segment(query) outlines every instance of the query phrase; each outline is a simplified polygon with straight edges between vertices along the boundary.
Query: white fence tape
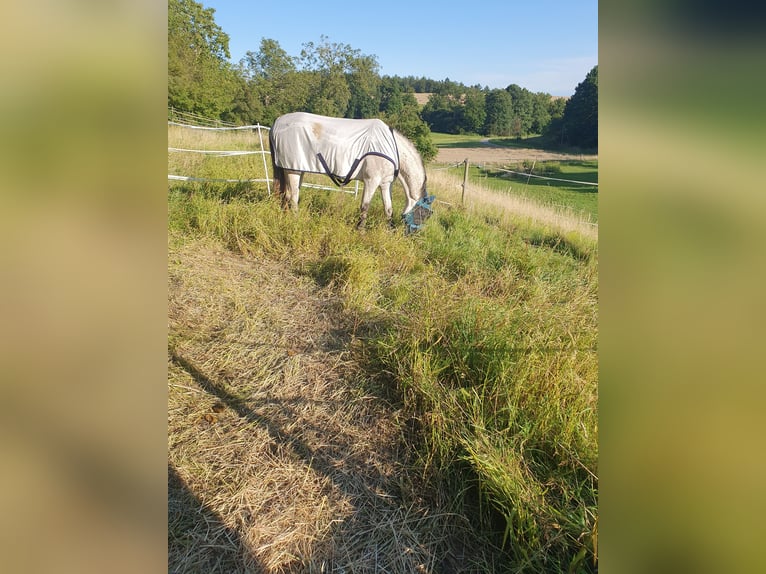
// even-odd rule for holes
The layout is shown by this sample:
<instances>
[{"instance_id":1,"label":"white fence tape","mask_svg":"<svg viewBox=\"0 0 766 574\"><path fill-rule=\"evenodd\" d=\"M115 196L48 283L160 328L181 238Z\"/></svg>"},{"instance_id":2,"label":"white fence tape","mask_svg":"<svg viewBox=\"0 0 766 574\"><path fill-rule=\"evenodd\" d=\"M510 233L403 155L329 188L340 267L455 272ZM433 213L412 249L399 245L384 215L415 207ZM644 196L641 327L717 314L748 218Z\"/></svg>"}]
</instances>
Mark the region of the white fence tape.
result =
<instances>
[{"instance_id":1,"label":"white fence tape","mask_svg":"<svg viewBox=\"0 0 766 574\"><path fill-rule=\"evenodd\" d=\"M175 175L168 174L168 180L185 181L208 182L221 182L234 183L257 182L267 182L271 180L265 179L224 179L202 178L196 178L187 176L183 176Z\"/></svg>"},{"instance_id":2,"label":"white fence tape","mask_svg":"<svg viewBox=\"0 0 766 574\"><path fill-rule=\"evenodd\" d=\"M198 125L207 125L213 127L229 126L233 128L236 124L218 119L214 119L191 112L178 110L171 106L168 106L168 113L169 119L178 120Z\"/></svg>"},{"instance_id":3,"label":"white fence tape","mask_svg":"<svg viewBox=\"0 0 766 574\"><path fill-rule=\"evenodd\" d=\"M355 180L355 186L353 190L349 189L345 187L334 187L324 186L316 184L304 183L301 184L301 189L306 188L323 189L321 190L339 191L356 196L358 194L359 182L358 180Z\"/></svg>"},{"instance_id":4,"label":"white fence tape","mask_svg":"<svg viewBox=\"0 0 766 574\"><path fill-rule=\"evenodd\" d=\"M182 148L168 147L168 152L179 153L197 153L224 157L257 154L264 155L264 168L268 176L268 169L265 156L270 155L270 151L263 150L263 142L261 141L261 150L252 151L236 150L202 150ZM228 179L200 178L168 174L168 180L179 181L206 182L229 183L259 182L267 184L268 192L270 194L271 179ZM270 130L268 126L255 125L231 127L213 127L185 124L169 120L167 124L191 129L219 131L230 130L258 130L259 134L261 129ZM339 191L357 196L359 189L359 181L355 180L353 189L333 187L307 183L302 183L300 188L309 188L334 191Z\"/></svg>"},{"instance_id":5,"label":"white fence tape","mask_svg":"<svg viewBox=\"0 0 766 574\"><path fill-rule=\"evenodd\" d=\"M521 172L500 168L493 168L501 171L516 174L529 177L533 177L541 179L551 180L564 182L585 185L596 186L600 185L597 183L580 181L557 178L548 177L542 176Z\"/></svg>"},{"instance_id":6,"label":"white fence tape","mask_svg":"<svg viewBox=\"0 0 766 574\"><path fill-rule=\"evenodd\" d=\"M245 130L258 130L262 129L266 130L270 130L270 127L257 124L253 125L226 127L215 127L201 126L181 123L169 120L168 119L168 124L180 127L202 130L218 131Z\"/></svg>"},{"instance_id":7,"label":"white fence tape","mask_svg":"<svg viewBox=\"0 0 766 574\"><path fill-rule=\"evenodd\" d=\"M217 131L232 130L246 130L257 131L261 149L256 151L234 150L199 150L168 147L168 152L183 153L200 153L225 157L256 154L262 155L264 171L268 179L246 179L247 180L227 179L195 178L186 176L168 175L168 180L185 181L212 182L238 183L240 182L265 182L267 187L267 193L271 196L271 181L268 177L269 172L268 167L268 163L265 156L271 152L265 150L261 129L268 131L270 127L258 124L245 126L217 127L202 126L182 123L168 120L168 124L180 127L192 129Z\"/></svg>"},{"instance_id":8,"label":"white fence tape","mask_svg":"<svg viewBox=\"0 0 766 574\"><path fill-rule=\"evenodd\" d=\"M184 152L197 153L221 156L237 156L241 155L264 154L270 154L270 151L238 151L216 150L203 150L191 149L168 147L168 151L173 152Z\"/></svg>"},{"instance_id":9,"label":"white fence tape","mask_svg":"<svg viewBox=\"0 0 766 574\"><path fill-rule=\"evenodd\" d=\"M434 167L430 168L432 172L433 171L441 171L456 168L464 165L464 162L460 162L453 165L449 165L441 167L436 168Z\"/></svg>"}]
</instances>

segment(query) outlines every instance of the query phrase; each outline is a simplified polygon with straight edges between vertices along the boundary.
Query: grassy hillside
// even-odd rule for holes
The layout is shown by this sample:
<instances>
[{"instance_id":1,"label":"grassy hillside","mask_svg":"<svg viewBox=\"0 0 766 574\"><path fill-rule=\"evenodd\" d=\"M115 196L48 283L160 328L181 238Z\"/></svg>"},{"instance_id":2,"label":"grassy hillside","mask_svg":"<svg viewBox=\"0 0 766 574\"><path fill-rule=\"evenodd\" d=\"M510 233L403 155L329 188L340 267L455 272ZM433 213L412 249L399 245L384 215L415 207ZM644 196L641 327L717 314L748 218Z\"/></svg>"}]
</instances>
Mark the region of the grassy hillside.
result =
<instances>
[{"instance_id":1,"label":"grassy hillside","mask_svg":"<svg viewBox=\"0 0 766 574\"><path fill-rule=\"evenodd\" d=\"M597 342L598 249L593 229L566 212L557 213L525 204L508 204L503 195L480 189L468 207L460 207L460 192L451 180L430 172L429 189L440 201L423 231L404 237L401 226L392 231L385 226L380 198L374 198L365 234L354 230L359 201L343 193L313 190L303 192L300 214L283 213L262 186L248 185L173 184L169 193L170 242L180 246L204 238L253 262L276 262L315 282L318 288L337 297L348 323L354 326L349 347L366 375L357 383L372 388L402 411L398 421L407 442L415 472L425 479L429 493L443 501L445 512L462 514L486 540L503 547L507 560L494 566L497 572L585 572L597 570L598 379ZM395 191L394 208L400 211L403 203L401 191ZM175 333L175 344L195 334ZM209 169L220 177L225 170Z\"/></svg>"}]
</instances>

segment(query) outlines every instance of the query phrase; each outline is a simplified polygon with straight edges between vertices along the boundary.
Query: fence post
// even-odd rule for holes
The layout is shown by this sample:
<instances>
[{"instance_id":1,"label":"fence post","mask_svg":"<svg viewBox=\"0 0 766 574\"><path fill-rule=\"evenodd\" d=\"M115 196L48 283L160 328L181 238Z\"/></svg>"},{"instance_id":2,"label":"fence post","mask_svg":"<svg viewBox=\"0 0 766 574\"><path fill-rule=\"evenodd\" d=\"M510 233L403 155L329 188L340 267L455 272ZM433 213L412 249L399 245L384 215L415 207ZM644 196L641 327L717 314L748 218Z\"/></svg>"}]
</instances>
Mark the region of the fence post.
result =
<instances>
[{"instance_id":1,"label":"fence post","mask_svg":"<svg viewBox=\"0 0 766 574\"><path fill-rule=\"evenodd\" d=\"M462 187L462 191L461 204L464 205L465 203L465 196L467 184L469 161L467 157L464 161L464 177Z\"/></svg>"}]
</instances>

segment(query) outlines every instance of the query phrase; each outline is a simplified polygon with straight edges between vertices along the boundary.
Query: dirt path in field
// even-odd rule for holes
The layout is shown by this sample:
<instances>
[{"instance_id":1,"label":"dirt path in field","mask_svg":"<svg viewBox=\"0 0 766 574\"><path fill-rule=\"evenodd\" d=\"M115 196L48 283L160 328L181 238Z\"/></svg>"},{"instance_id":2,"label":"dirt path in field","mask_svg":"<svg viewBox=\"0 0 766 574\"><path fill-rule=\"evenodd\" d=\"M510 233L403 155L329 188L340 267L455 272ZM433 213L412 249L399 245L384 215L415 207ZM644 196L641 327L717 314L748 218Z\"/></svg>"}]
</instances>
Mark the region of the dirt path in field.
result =
<instances>
[{"instance_id":1,"label":"dirt path in field","mask_svg":"<svg viewBox=\"0 0 766 574\"><path fill-rule=\"evenodd\" d=\"M455 148L439 148L438 154L435 161L439 163L457 163L468 159L470 163L475 164L491 163L496 164L506 164L526 160L596 160L598 155L571 154L558 153L529 148L511 148L492 144L484 140L485 147Z\"/></svg>"},{"instance_id":2,"label":"dirt path in field","mask_svg":"<svg viewBox=\"0 0 766 574\"><path fill-rule=\"evenodd\" d=\"M463 572L490 558L472 539L465 520L422 498L406 464L407 452L403 442L401 413L383 398L355 358L356 337L363 326L353 324L344 313L339 299L308 276L297 274L285 264L242 257L211 243L193 242L169 250L169 364L168 370L169 572Z\"/></svg>"}]
</instances>

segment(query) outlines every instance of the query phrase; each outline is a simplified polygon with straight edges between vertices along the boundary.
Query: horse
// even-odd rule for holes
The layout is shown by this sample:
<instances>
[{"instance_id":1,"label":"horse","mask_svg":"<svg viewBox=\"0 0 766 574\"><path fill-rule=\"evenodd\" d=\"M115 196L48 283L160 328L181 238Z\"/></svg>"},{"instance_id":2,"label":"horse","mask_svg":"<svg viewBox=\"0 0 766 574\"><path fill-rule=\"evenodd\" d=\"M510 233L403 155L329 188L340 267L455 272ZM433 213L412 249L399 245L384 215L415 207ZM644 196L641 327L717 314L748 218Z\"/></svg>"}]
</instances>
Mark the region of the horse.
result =
<instances>
[{"instance_id":1,"label":"horse","mask_svg":"<svg viewBox=\"0 0 766 574\"><path fill-rule=\"evenodd\" d=\"M403 135L379 119L357 119L335 118L302 112L281 115L274 122L269 134L275 191L280 195L283 209L298 212L300 187L305 173L322 173L328 175L339 188L352 180L362 180L364 187L357 229L364 229L370 203L376 189L380 187L385 212L389 226L393 227L391 189L394 180L398 178L404 189L406 201L402 217L411 212L418 202L429 198L426 188L426 173L423 161L413 143Z\"/></svg>"}]
</instances>

